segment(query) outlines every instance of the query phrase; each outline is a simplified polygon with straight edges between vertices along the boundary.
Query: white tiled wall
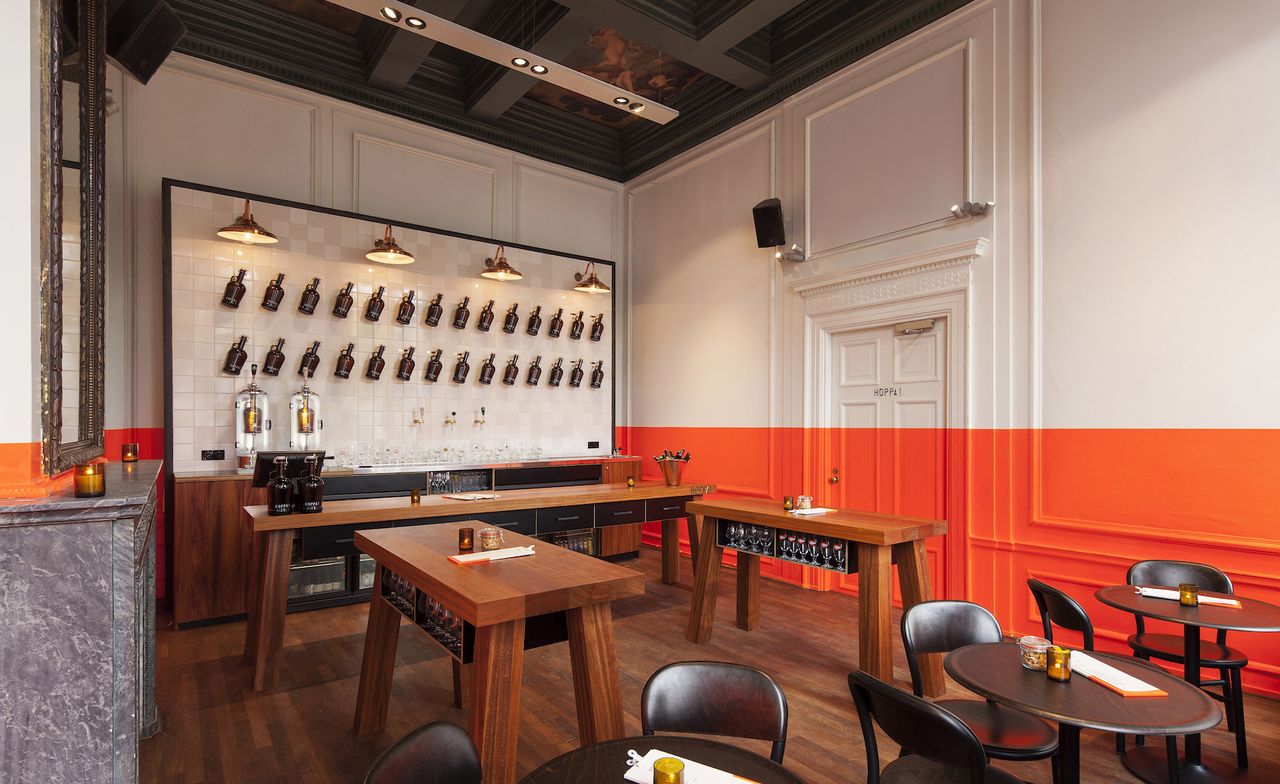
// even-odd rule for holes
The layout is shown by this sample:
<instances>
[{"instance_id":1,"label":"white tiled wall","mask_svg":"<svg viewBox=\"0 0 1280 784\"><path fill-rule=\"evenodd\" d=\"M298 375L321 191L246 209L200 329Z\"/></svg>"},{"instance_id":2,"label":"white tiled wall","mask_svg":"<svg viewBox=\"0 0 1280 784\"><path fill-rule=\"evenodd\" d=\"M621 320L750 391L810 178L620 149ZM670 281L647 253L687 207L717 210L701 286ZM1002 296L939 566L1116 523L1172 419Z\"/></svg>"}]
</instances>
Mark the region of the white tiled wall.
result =
<instances>
[{"instance_id":1,"label":"white tiled wall","mask_svg":"<svg viewBox=\"0 0 1280 784\"><path fill-rule=\"evenodd\" d=\"M247 246L217 238L215 232L242 212L243 200L175 186L172 190L172 366L174 470L178 472L230 467L234 464L234 396L249 383L249 363L262 364L269 345L283 336L286 360L278 377L257 376L270 397L271 449L288 449L288 399L299 388L298 362L313 339L321 341L319 367L311 386L321 398L322 446L332 453L391 448L409 454L448 447L451 454L542 448L544 457L608 453L612 443L612 345L614 322L610 296L573 292L573 274L586 266L579 260L509 248L505 256L525 277L517 282L496 282L478 276L496 245L396 227L396 241L417 258L410 266L389 266L367 261L363 255L384 230L382 224L263 203L254 203L254 218L281 239L277 245ZM221 371L227 351L240 335L248 336L249 361L238 378ZM226 281L243 266L247 291L237 310L220 303ZM267 282L282 271L286 295L277 313L260 307ZM314 316L297 311L300 294L313 277L320 277L321 299ZM334 297L350 281L355 281L355 303L346 320L332 316ZM377 324L363 319L365 302L379 286L386 286L386 308ZM333 375L337 355L350 342L355 344L356 364L348 380ZM385 345L386 368L377 383L363 377L367 360L378 345ZM393 320L402 294L415 289L416 312L410 327ZM402 349L416 346L414 380L406 382L394 378ZM471 351L469 381L460 385L449 381L457 352ZM422 379L431 351L444 348L444 370L436 384ZM450 327L454 308L463 296L470 296L471 320L462 331ZM500 384L501 372L511 354L519 354L520 380L513 388ZM424 325L426 305L440 291L445 312L439 327ZM519 302L520 325L514 335L501 332L501 321L512 302ZM543 378L536 388L524 384L526 368L535 355L542 355ZM494 298L495 321L489 334L474 328L481 308ZM479 367L491 351L499 370L490 386L478 384ZM586 310L587 327L581 340L568 339L570 314ZM537 338L524 334L529 312L540 304L544 323ZM586 376L580 389L568 387L569 362L581 358ZM550 317L564 306L566 327L558 340L546 335ZM550 368L562 356L566 375L559 389L546 386ZM605 335L599 343L587 340L591 318L604 313ZM605 380L602 389L589 388L590 365L604 360ZM201 449L226 449L225 461L200 461ZM612 287L612 268L601 264L597 273ZM472 424L483 405L486 425ZM443 423L455 411L457 425Z\"/></svg>"}]
</instances>

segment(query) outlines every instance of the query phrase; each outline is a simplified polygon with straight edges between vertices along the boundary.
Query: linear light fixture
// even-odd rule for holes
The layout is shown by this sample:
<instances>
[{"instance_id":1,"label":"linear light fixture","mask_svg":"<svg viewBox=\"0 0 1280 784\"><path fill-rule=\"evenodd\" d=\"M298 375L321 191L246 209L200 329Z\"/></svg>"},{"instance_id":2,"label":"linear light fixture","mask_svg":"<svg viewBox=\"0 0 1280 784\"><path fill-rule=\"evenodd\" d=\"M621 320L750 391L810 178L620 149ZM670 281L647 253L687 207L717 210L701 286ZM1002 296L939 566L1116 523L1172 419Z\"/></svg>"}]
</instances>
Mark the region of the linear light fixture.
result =
<instances>
[{"instance_id":1,"label":"linear light fixture","mask_svg":"<svg viewBox=\"0 0 1280 784\"><path fill-rule=\"evenodd\" d=\"M334 4L390 25L469 53L515 71L524 73L664 125L679 116L678 111L607 83L537 55L397 0L329 0Z\"/></svg>"}]
</instances>

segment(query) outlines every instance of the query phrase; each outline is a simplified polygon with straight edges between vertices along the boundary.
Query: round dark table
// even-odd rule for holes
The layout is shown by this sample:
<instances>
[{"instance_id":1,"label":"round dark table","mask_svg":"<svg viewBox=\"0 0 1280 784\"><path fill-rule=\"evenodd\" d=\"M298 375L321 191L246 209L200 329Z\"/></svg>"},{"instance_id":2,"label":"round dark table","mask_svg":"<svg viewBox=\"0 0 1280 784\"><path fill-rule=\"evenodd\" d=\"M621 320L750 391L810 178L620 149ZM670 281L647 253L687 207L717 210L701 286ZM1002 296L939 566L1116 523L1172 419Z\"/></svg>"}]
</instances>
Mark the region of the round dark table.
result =
<instances>
[{"instance_id":1,"label":"round dark table","mask_svg":"<svg viewBox=\"0 0 1280 784\"><path fill-rule=\"evenodd\" d=\"M599 784L603 782L622 782L627 769L628 749L642 755L655 748L680 757L718 768L743 778L766 784L803 784L803 780L768 758L725 743L689 736L658 735L617 739L570 751L546 763L522 779L520 784Z\"/></svg>"},{"instance_id":2,"label":"round dark table","mask_svg":"<svg viewBox=\"0 0 1280 784\"><path fill-rule=\"evenodd\" d=\"M1280 606L1238 596L1203 592L1202 596L1215 596L1238 599L1241 603L1240 609L1201 604L1195 607L1185 607L1173 600L1146 597L1137 593L1133 585L1101 587L1094 595L1103 604L1140 616L1182 624L1184 629L1184 680L1194 686L1200 688L1200 628L1261 632L1280 632ZM1203 762L1200 735L1194 734L1186 737L1184 758L1179 765L1178 781L1182 784L1200 784L1245 780L1247 774L1230 764L1212 769ZM1124 765L1138 777L1152 784L1162 784L1171 780L1164 750L1143 745L1124 754Z\"/></svg>"},{"instance_id":3,"label":"round dark table","mask_svg":"<svg viewBox=\"0 0 1280 784\"><path fill-rule=\"evenodd\" d=\"M1032 671L1021 666L1021 655L1016 643L988 643L965 646L946 655L943 666L955 681L989 700L1059 723L1059 783L1076 784L1080 781L1079 754L1079 735L1082 728L1130 734L1157 735L1181 735L1200 732L1218 724L1222 715L1216 703L1200 689L1134 657L1092 652L1088 654L1168 693L1168 697L1124 697L1077 673L1066 684L1050 680L1043 671Z\"/></svg>"}]
</instances>

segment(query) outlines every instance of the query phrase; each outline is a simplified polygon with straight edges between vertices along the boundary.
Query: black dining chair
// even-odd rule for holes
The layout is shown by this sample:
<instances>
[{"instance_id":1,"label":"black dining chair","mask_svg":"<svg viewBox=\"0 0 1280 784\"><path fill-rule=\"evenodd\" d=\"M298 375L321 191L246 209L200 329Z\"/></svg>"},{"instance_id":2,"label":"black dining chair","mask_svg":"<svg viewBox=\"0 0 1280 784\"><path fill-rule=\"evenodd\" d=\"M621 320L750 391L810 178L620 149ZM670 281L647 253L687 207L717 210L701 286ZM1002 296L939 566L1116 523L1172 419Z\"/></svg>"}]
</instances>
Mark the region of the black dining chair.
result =
<instances>
[{"instance_id":1,"label":"black dining chair","mask_svg":"<svg viewBox=\"0 0 1280 784\"><path fill-rule=\"evenodd\" d=\"M1218 630L1214 642L1201 641L1200 668L1217 669L1220 678L1200 681L1202 687L1221 687L1221 695L1206 690L1211 696L1224 704L1228 731L1235 734L1238 767L1245 770L1248 766L1241 671L1249 662L1244 652L1227 645L1227 630ZM1162 586L1176 588L1183 583L1195 583L1201 590L1229 595L1234 594L1234 585L1226 573L1210 565L1183 561L1147 560L1135 563L1128 570L1126 583L1133 586ZM1154 659L1180 664L1184 662L1184 640L1182 635L1147 632L1143 616L1135 615L1136 633L1126 639L1136 657L1147 660ZM1123 753L1123 739L1119 738L1116 750Z\"/></svg>"},{"instance_id":2,"label":"black dining chair","mask_svg":"<svg viewBox=\"0 0 1280 784\"><path fill-rule=\"evenodd\" d=\"M468 733L462 728L447 722L433 722L411 732L382 753L366 773L363 784L481 784L482 770L477 751Z\"/></svg>"},{"instance_id":3,"label":"black dining chair","mask_svg":"<svg viewBox=\"0 0 1280 784\"><path fill-rule=\"evenodd\" d=\"M924 697L918 656L931 653L945 653L970 644L1003 642L1003 637L999 622L989 610L971 602L951 600L936 600L916 604L902 615L901 632L915 696ZM1013 761L1031 761L1053 758L1058 750L1058 737L1056 729L1041 719L990 701L955 699L945 699L932 702L963 721L980 741L988 757ZM1055 782L1057 778L1057 765L1053 764Z\"/></svg>"},{"instance_id":4,"label":"black dining chair","mask_svg":"<svg viewBox=\"0 0 1280 784\"><path fill-rule=\"evenodd\" d=\"M788 708L784 693L771 677L758 669L736 664L710 661L689 661L669 664L656 671L644 686L641 699L641 727L645 736L660 732L695 733L772 741L771 759L778 764L783 763L788 723Z\"/></svg>"},{"instance_id":5,"label":"black dining chair","mask_svg":"<svg viewBox=\"0 0 1280 784\"><path fill-rule=\"evenodd\" d=\"M912 782L987 784L1016 784L1019 780L1010 774L990 766L982 744L969 726L947 710L859 671L848 675L849 688L858 713L864 742L868 784L890 784ZM900 747L899 757L881 770L875 724Z\"/></svg>"},{"instance_id":6,"label":"black dining chair","mask_svg":"<svg viewBox=\"0 0 1280 784\"><path fill-rule=\"evenodd\" d=\"M1038 607L1041 618L1044 638L1053 643L1053 625L1082 633L1084 651L1094 651L1094 632L1092 623L1085 609L1073 598L1064 592L1035 578L1028 578L1027 584Z\"/></svg>"}]
</instances>

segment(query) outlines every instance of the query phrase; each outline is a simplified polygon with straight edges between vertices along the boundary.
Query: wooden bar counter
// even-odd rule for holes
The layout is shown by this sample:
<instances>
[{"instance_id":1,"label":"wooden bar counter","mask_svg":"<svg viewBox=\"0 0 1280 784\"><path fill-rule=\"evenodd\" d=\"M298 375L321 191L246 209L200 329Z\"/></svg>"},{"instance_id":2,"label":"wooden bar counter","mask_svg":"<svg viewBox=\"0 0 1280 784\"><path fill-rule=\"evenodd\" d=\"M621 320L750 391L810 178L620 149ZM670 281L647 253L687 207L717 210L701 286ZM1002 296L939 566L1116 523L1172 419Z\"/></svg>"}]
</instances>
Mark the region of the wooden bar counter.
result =
<instances>
[{"instance_id":1,"label":"wooden bar counter","mask_svg":"<svg viewBox=\"0 0 1280 784\"><path fill-rule=\"evenodd\" d=\"M254 690L273 690L280 672L291 555L295 537L323 529L329 533L343 526L378 528L455 521L482 515L533 511L529 526L517 533L541 534L579 528L599 528L604 532L613 527L653 520L671 521L687 516L686 505L715 490L714 486L702 484L667 485L660 481L641 481L630 487L623 483L497 491L497 499L473 501L455 500L441 495L423 496L419 504L412 504L407 496L327 501L320 513L270 516L265 505L244 506L245 524L252 537L252 560L247 591L249 612L243 660L254 667ZM677 547L664 548L664 576L676 570L667 563L678 559ZM341 534L349 543L355 532ZM493 523L473 522L477 529ZM508 535L518 531L508 527Z\"/></svg>"},{"instance_id":2,"label":"wooden bar counter","mask_svg":"<svg viewBox=\"0 0 1280 784\"><path fill-rule=\"evenodd\" d=\"M358 736L374 735L384 730L402 614L447 649L457 664L470 664L470 731L481 757L485 784L511 784L515 779L523 653L526 648L567 641L569 645L581 746L623 737L623 716L610 604L615 599L644 594L644 577L640 572L508 532L504 547L535 546L534 555L486 563L459 565L448 559L458 552L458 528L480 524L471 521L356 532L355 545L377 562L353 728Z\"/></svg>"},{"instance_id":3,"label":"wooden bar counter","mask_svg":"<svg viewBox=\"0 0 1280 784\"><path fill-rule=\"evenodd\" d=\"M833 546L814 552L812 559L841 574L859 574L859 668L882 680L893 681L891 617L891 565L897 565L904 609L932 598L924 539L947 533L947 524L942 521L837 509L820 515L803 516L786 513L777 500L731 499L690 502L686 511L701 518L701 533L687 638L696 644L711 640L714 621L718 576L726 546L737 553L737 625L748 632L759 625L759 557L776 557L792 563L805 563L808 556L795 554L796 537L803 548L809 541L826 540ZM939 655L921 656L922 675L926 694L938 697L945 688Z\"/></svg>"}]
</instances>

